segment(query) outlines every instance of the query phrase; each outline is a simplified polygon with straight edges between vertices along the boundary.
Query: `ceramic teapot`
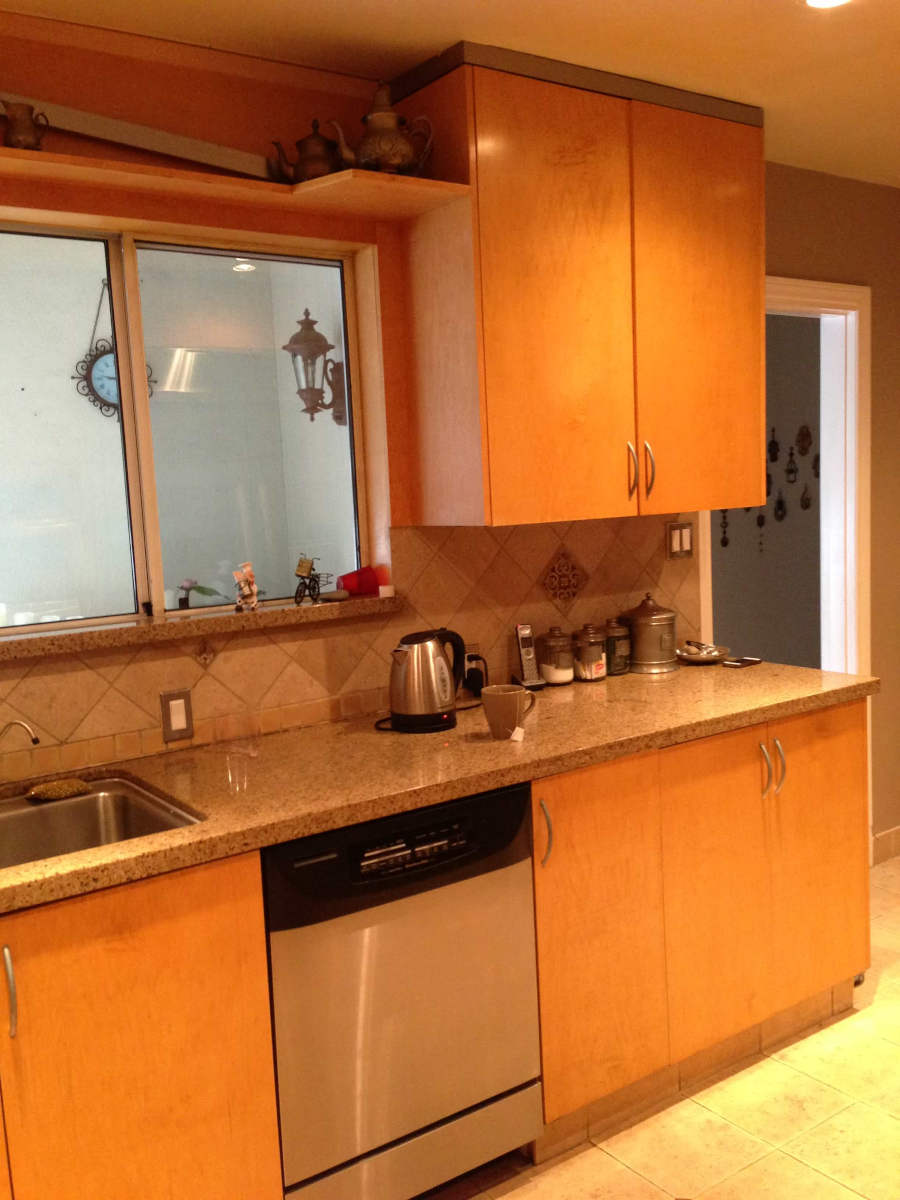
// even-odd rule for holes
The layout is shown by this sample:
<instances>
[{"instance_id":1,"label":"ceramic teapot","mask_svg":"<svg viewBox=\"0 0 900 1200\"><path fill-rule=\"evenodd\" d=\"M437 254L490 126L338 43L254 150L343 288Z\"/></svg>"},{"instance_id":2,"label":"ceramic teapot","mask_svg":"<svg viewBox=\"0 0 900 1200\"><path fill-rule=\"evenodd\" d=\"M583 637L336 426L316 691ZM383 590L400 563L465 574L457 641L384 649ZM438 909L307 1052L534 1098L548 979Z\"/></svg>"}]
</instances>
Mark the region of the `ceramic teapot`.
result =
<instances>
[{"instance_id":1,"label":"ceramic teapot","mask_svg":"<svg viewBox=\"0 0 900 1200\"><path fill-rule=\"evenodd\" d=\"M418 117L410 122L394 110L389 101L389 85L381 82L376 90L371 111L362 118L365 131L355 153L348 146L340 125L335 121L328 122L337 132L340 152L345 162L354 160L359 167L390 173L418 174L425 164L432 145L433 133L430 121L424 117Z\"/></svg>"},{"instance_id":2,"label":"ceramic teapot","mask_svg":"<svg viewBox=\"0 0 900 1200\"><path fill-rule=\"evenodd\" d=\"M320 177L342 169L354 161L352 151L347 159L339 143L319 133L319 121L315 118L312 122L312 133L296 142L297 158L295 162L290 161L280 141L272 141L278 153L278 160L269 160L270 169L273 175L283 181L297 183Z\"/></svg>"}]
</instances>

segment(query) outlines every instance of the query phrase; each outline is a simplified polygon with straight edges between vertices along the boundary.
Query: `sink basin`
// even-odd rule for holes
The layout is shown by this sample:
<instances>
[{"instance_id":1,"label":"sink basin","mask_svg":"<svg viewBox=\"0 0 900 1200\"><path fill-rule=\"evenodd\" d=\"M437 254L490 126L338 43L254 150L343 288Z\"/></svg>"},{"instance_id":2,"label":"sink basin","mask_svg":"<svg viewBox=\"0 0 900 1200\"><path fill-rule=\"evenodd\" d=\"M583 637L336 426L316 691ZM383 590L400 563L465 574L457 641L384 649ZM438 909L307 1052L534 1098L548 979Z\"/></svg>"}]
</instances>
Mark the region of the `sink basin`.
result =
<instances>
[{"instance_id":1,"label":"sink basin","mask_svg":"<svg viewBox=\"0 0 900 1200\"><path fill-rule=\"evenodd\" d=\"M199 815L157 795L126 779L113 777L92 781L94 790L79 796L60 800L42 801L28 800L23 794L0 802L0 867L6 867L117 842L195 823L202 819Z\"/></svg>"}]
</instances>

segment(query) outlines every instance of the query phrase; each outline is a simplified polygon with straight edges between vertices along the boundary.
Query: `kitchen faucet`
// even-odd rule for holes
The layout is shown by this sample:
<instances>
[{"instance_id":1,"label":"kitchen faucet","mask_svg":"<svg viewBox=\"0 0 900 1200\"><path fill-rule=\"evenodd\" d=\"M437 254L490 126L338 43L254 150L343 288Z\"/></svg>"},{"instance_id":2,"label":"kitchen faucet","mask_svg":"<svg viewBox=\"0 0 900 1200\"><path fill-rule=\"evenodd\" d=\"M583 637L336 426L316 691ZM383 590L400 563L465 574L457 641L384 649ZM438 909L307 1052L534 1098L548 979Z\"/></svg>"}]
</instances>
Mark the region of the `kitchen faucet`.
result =
<instances>
[{"instance_id":1,"label":"kitchen faucet","mask_svg":"<svg viewBox=\"0 0 900 1200\"><path fill-rule=\"evenodd\" d=\"M28 733L31 738L32 744L37 745L40 741L39 737L35 734L31 726L21 720L11 720L5 724L0 732L0 740L4 736L7 731L14 726L20 726Z\"/></svg>"}]
</instances>

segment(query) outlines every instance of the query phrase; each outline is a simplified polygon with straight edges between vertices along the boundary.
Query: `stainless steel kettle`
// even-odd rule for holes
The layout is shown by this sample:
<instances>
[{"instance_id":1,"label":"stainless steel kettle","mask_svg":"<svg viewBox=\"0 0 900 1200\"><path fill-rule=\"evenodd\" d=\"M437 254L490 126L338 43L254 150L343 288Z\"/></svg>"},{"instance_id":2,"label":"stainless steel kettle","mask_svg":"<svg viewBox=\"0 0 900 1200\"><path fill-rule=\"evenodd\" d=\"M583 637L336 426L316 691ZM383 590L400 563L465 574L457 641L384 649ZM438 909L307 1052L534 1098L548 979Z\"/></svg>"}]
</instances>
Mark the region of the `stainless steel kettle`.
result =
<instances>
[{"instance_id":1,"label":"stainless steel kettle","mask_svg":"<svg viewBox=\"0 0 900 1200\"><path fill-rule=\"evenodd\" d=\"M463 677L465 660L465 644L460 634L444 628L406 634L392 653L390 689L391 729L407 732L428 732L451 728L456 725L455 696ZM444 647L449 644L452 648L452 663L448 658Z\"/></svg>"}]
</instances>

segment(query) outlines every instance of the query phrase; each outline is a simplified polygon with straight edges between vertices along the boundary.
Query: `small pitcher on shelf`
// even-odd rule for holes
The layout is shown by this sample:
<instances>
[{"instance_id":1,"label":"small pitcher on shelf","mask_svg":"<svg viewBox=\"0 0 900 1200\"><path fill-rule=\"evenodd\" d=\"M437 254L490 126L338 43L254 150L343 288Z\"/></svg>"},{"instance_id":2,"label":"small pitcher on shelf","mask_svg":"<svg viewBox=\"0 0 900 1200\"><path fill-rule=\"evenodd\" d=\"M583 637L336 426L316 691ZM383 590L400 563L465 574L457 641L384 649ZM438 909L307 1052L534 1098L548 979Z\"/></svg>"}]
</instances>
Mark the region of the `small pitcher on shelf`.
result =
<instances>
[{"instance_id":1,"label":"small pitcher on shelf","mask_svg":"<svg viewBox=\"0 0 900 1200\"><path fill-rule=\"evenodd\" d=\"M23 102L15 102L7 100L0 100L0 104L5 112L7 123L2 143L9 148L39 150L44 132L49 125L49 120L43 112L35 112L33 106Z\"/></svg>"}]
</instances>

